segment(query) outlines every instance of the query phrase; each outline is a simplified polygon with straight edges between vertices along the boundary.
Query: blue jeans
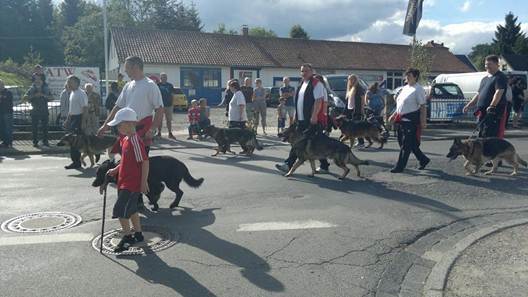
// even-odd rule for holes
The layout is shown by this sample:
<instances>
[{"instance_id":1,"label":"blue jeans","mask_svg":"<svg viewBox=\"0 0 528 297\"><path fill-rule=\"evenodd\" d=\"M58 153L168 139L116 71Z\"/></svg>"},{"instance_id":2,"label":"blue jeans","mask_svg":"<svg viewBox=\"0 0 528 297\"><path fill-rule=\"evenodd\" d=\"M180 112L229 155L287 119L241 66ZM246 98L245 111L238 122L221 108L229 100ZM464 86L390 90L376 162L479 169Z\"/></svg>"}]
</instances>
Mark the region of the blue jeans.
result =
<instances>
[{"instance_id":1,"label":"blue jeans","mask_svg":"<svg viewBox=\"0 0 528 297\"><path fill-rule=\"evenodd\" d=\"M0 114L0 137L2 140L4 145L12 145L13 139L13 114L9 113L5 114Z\"/></svg>"}]
</instances>

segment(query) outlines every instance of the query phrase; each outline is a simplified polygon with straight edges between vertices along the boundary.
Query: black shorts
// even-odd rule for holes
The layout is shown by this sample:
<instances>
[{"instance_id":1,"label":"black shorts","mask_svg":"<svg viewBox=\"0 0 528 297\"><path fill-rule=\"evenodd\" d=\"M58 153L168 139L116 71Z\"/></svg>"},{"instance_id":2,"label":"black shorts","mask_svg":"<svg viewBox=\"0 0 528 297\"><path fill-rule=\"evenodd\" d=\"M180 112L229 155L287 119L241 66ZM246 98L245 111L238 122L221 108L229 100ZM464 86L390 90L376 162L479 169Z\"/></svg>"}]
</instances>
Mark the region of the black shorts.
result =
<instances>
[{"instance_id":1,"label":"black shorts","mask_svg":"<svg viewBox=\"0 0 528 297\"><path fill-rule=\"evenodd\" d=\"M141 193L137 192L130 192L132 191L121 189L123 190L118 190L118 197L113 209L113 213L112 218L122 218L129 219L133 214L138 212L138 201Z\"/></svg>"}]
</instances>

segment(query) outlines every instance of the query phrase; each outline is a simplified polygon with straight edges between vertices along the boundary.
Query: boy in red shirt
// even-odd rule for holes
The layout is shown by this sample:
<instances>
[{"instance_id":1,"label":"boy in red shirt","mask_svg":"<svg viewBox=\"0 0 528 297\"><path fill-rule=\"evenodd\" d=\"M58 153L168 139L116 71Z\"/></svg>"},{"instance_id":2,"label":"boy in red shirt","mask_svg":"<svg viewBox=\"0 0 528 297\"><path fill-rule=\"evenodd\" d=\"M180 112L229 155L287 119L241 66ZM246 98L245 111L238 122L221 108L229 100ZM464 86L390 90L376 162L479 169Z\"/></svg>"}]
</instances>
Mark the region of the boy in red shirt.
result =
<instances>
[{"instance_id":1,"label":"boy in red shirt","mask_svg":"<svg viewBox=\"0 0 528 297\"><path fill-rule=\"evenodd\" d=\"M189 127L188 126L189 135L188 140L192 140L193 138L193 134L198 134L199 130L199 126L198 124L200 120L200 109L197 105L198 101L194 99L191 102L191 109L190 107L188 111Z\"/></svg>"},{"instance_id":2,"label":"boy in red shirt","mask_svg":"<svg viewBox=\"0 0 528 297\"><path fill-rule=\"evenodd\" d=\"M112 121L107 124L110 126L117 126L119 133L125 136L120 139L121 155L121 160L119 165L113 169L109 170L107 174L114 177L118 174L118 198L113 209L113 218L118 218L124 235L114 251L118 253L125 251L132 245L144 240L142 233L138 211L138 199L142 193L147 194L149 190L148 186L149 162L144 143L138 135L135 128L137 123L137 115L134 110L127 108L123 108L118 111ZM130 224L131 221L135 233L131 234Z\"/></svg>"}]
</instances>

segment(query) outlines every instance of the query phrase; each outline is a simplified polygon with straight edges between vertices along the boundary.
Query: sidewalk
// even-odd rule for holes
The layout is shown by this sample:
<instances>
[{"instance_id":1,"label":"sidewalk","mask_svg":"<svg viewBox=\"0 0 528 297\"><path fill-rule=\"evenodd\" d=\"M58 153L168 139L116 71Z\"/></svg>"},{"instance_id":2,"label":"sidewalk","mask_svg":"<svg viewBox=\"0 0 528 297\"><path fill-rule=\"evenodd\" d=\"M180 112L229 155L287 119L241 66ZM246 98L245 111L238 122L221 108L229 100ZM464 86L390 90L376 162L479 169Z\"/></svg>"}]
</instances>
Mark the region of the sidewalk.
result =
<instances>
[{"instance_id":1,"label":"sidewalk","mask_svg":"<svg viewBox=\"0 0 528 297\"><path fill-rule=\"evenodd\" d=\"M507 296L528 296L528 223L499 231L479 240L462 252L452 267L448 277L444 293L444 297L457 297L462 296L466 297Z\"/></svg>"}]
</instances>

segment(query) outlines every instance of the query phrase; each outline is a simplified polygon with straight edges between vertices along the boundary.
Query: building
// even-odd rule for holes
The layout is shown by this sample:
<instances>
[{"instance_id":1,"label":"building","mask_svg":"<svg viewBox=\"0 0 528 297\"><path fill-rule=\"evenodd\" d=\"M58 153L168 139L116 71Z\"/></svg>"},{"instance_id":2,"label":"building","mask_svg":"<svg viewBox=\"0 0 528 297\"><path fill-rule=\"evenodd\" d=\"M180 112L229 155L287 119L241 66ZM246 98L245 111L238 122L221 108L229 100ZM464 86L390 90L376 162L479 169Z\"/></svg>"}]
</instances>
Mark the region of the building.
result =
<instances>
[{"instance_id":1,"label":"building","mask_svg":"<svg viewBox=\"0 0 528 297\"><path fill-rule=\"evenodd\" d=\"M503 54L505 55L501 55L500 60L501 69L505 71L528 71L528 55L508 54Z\"/></svg>"},{"instance_id":2,"label":"building","mask_svg":"<svg viewBox=\"0 0 528 297\"><path fill-rule=\"evenodd\" d=\"M472 72L478 72L478 70L477 68L469 58L467 55L460 54L456 54L458 55L455 55L459 60L465 64L470 68L472 69Z\"/></svg>"},{"instance_id":3,"label":"building","mask_svg":"<svg viewBox=\"0 0 528 297\"><path fill-rule=\"evenodd\" d=\"M266 38L249 36L245 27L240 35L231 35L185 31L150 30L127 28L111 28L111 34L109 67L111 72L110 77L116 77L118 72L124 73L123 63L127 56L136 55L144 59L146 75L157 75L161 72L167 73L170 82L179 87L191 98L205 97L213 105L221 101L222 92L228 79L249 77L253 79L261 77L264 86L280 86L283 76L289 76L294 84L299 80L299 66L303 63L311 63L319 74L346 74L355 73L369 83L386 81L386 86L391 89L403 85L403 72L409 65L410 46L403 45L280 38ZM474 71L461 61L441 44L430 42L428 46L433 57L432 74L469 72Z\"/></svg>"}]
</instances>

